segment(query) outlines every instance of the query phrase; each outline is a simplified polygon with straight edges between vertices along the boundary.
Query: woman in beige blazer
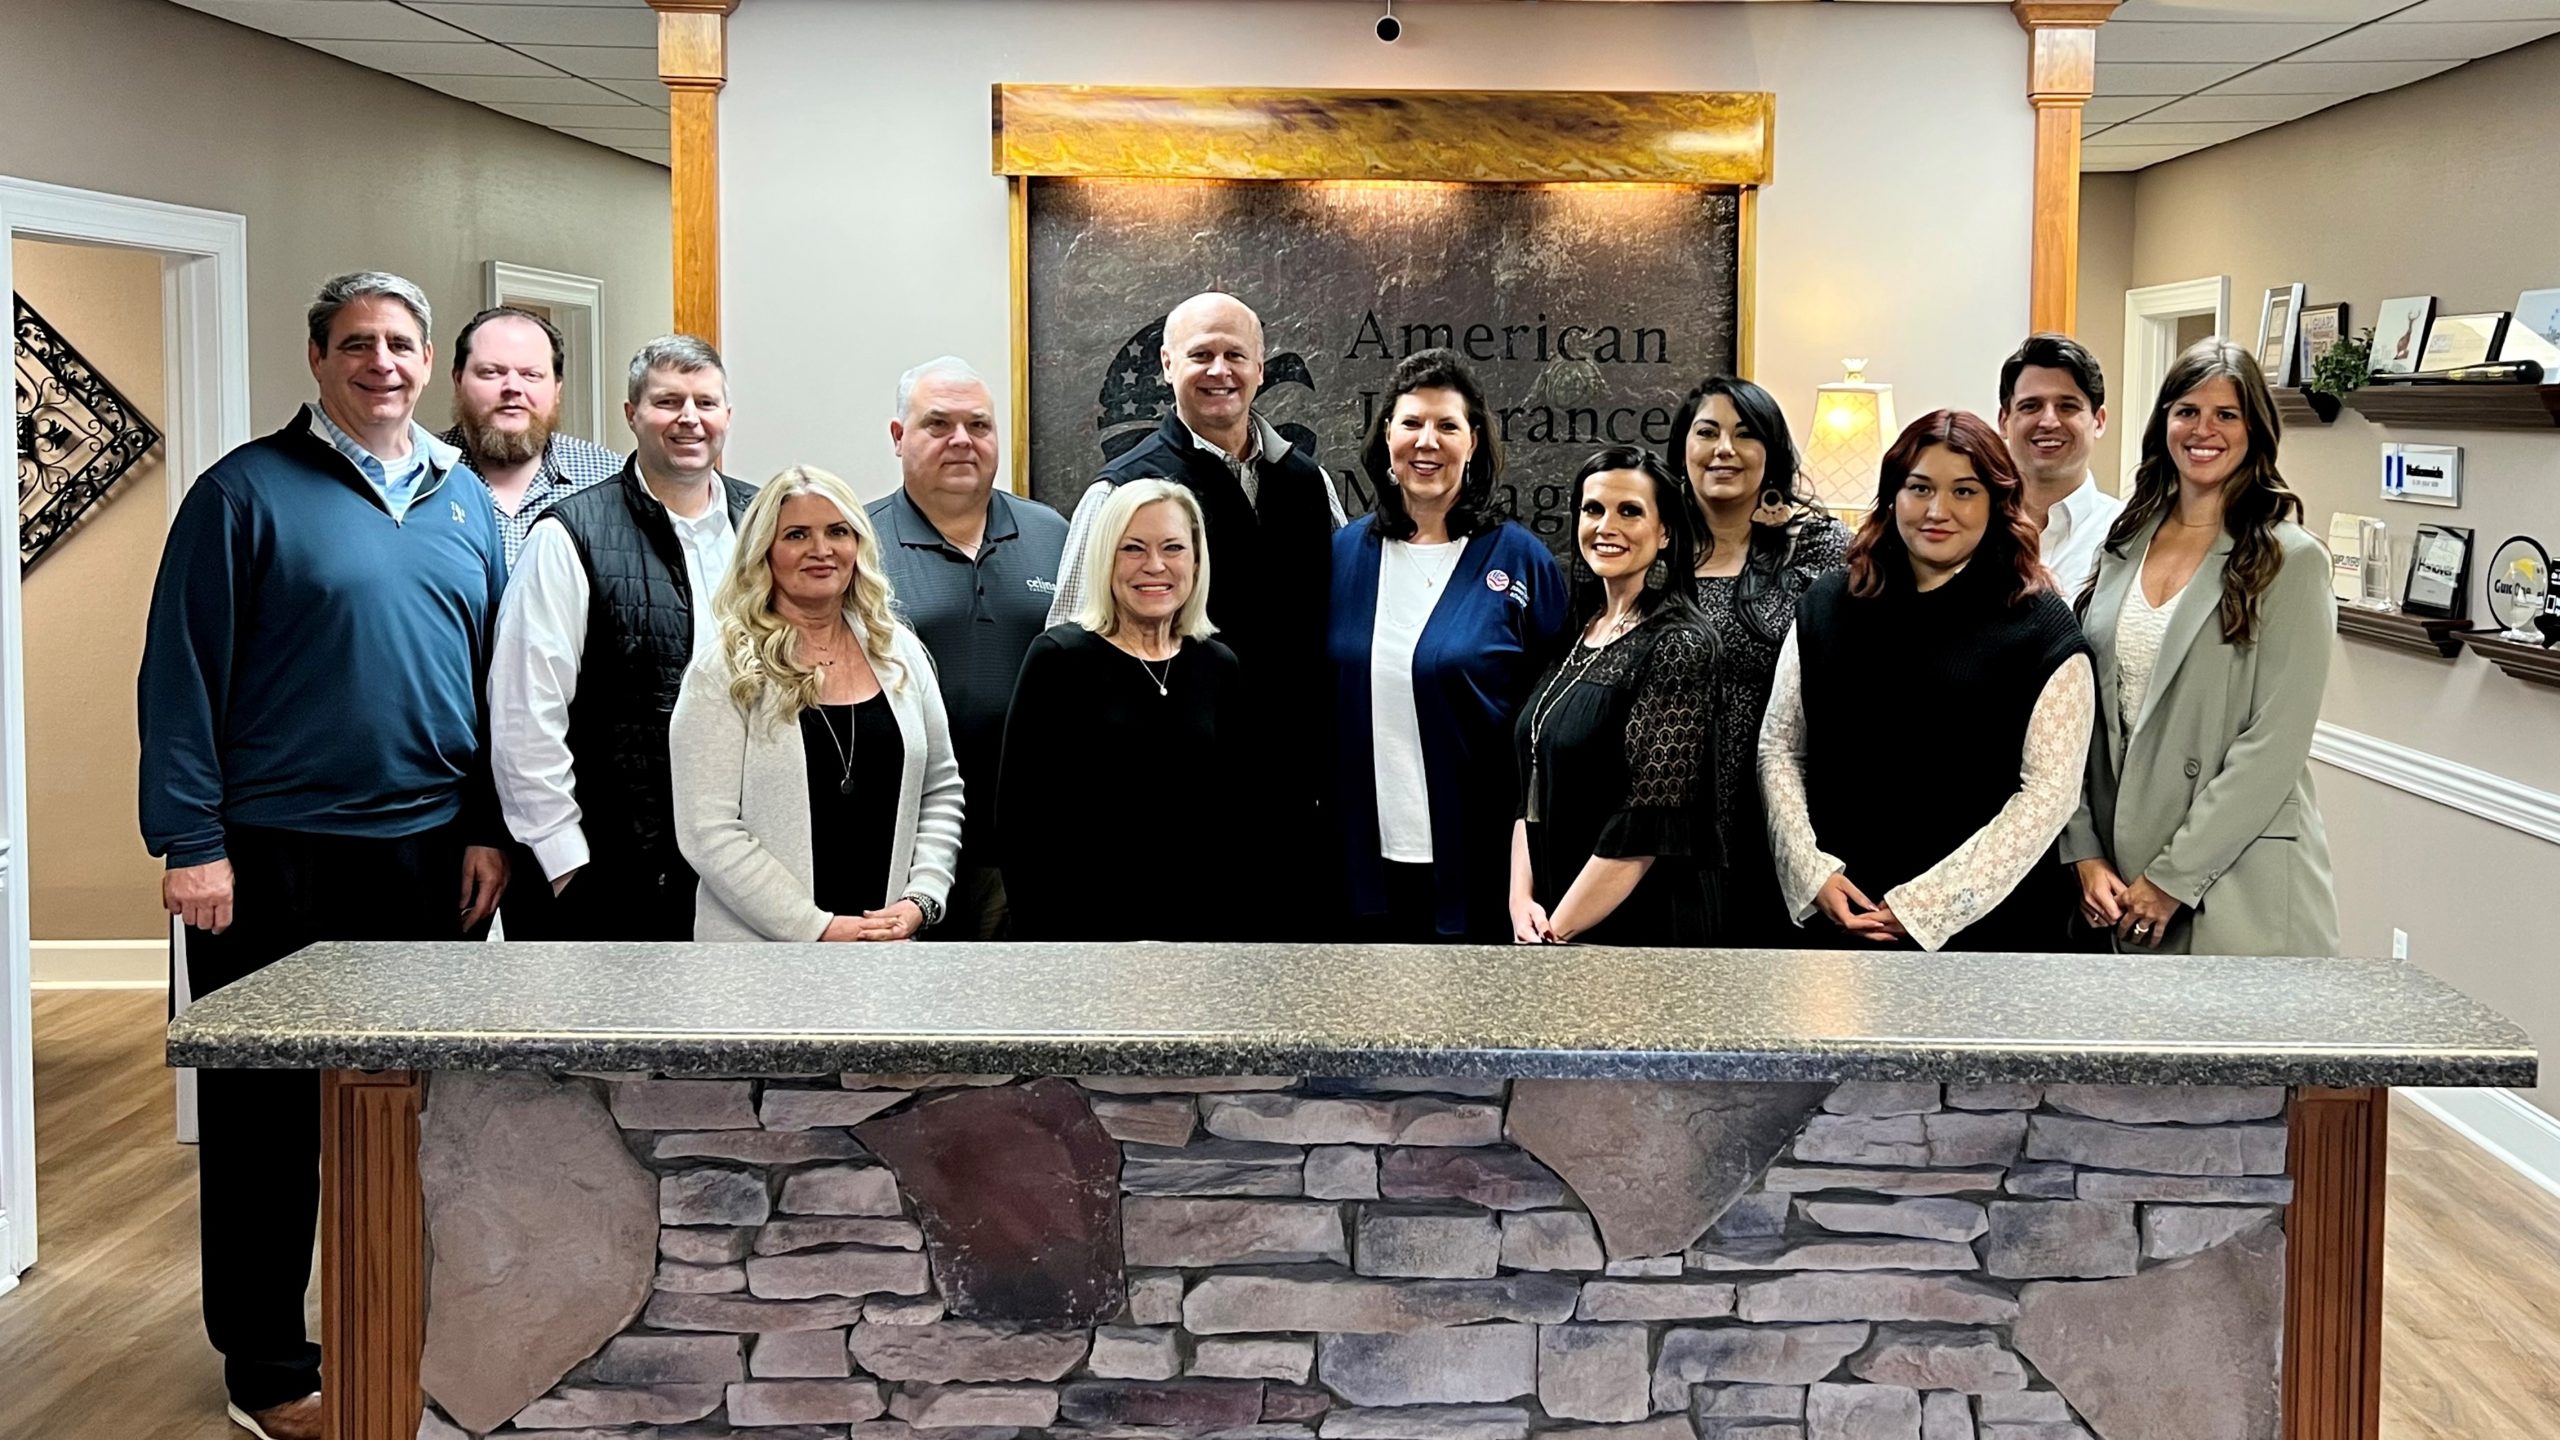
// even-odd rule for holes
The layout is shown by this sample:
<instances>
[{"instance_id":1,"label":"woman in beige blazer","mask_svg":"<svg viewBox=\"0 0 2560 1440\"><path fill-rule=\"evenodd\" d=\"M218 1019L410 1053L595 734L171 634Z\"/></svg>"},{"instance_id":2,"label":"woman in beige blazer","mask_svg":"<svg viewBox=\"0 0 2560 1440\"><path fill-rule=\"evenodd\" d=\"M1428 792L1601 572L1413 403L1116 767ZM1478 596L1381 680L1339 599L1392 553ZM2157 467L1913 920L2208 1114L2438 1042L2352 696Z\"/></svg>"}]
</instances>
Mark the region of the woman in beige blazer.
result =
<instances>
[{"instance_id":1,"label":"woman in beige blazer","mask_svg":"<svg viewBox=\"0 0 2560 1440\"><path fill-rule=\"evenodd\" d=\"M2077 865L2085 921L2112 932L2118 949L2193 954L2336 955L2340 944L2329 853L2308 764L2336 623L2326 553L2297 522L2303 507L2276 471L2279 422L2258 367L2242 347L2211 339L2188 349L2171 368L2145 431L2132 495L2109 535L2079 610L2095 656L2100 708L2081 807L2062 837L2062 858Z\"/></svg>"},{"instance_id":2,"label":"woman in beige blazer","mask_svg":"<svg viewBox=\"0 0 2560 1440\"><path fill-rule=\"evenodd\" d=\"M742 516L735 558L714 602L718 641L693 657L672 716L670 742L677 844L699 876L694 934L698 940L908 940L939 919L956 862L963 812L962 784L930 658L917 636L894 619L876 540L859 501L839 477L797 466L768 481Z\"/></svg>"}]
</instances>

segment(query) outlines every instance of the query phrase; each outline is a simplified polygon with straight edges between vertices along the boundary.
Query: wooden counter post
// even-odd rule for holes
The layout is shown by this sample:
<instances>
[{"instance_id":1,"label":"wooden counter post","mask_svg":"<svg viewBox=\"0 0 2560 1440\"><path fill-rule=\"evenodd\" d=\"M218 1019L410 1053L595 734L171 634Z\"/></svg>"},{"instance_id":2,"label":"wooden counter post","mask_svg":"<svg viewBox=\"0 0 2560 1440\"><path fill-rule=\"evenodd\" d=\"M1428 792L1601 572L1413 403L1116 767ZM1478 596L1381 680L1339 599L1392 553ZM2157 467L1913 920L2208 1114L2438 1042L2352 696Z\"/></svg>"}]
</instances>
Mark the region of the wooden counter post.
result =
<instances>
[{"instance_id":1,"label":"wooden counter post","mask_svg":"<svg viewBox=\"0 0 2560 1440\"><path fill-rule=\"evenodd\" d=\"M331 1069L322 1078L322 1212L324 1419L326 1440L415 1440L421 1421L420 1371L425 1321L425 1244L418 1154L423 1083L413 1071L371 1072Z\"/></svg>"},{"instance_id":2,"label":"wooden counter post","mask_svg":"<svg viewBox=\"0 0 2560 1440\"><path fill-rule=\"evenodd\" d=\"M726 21L738 0L648 0L659 19L658 72L670 95L670 172L673 272L673 316L675 329L718 346L720 333L720 243L718 107L726 79Z\"/></svg>"},{"instance_id":3,"label":"wooden counter post","mask_svg":"<svg viewBox=\"0 0 2560 1440\"><path fill-rule=\"evenodd\" d=\"M2389 1092L2381 1089L2334 1089L2308 1086L2297 1088L2290 1107L2288 1170L2295 1182L2294 1198L2287 1215L2287 1259L2281 1393L2285 1440L2380 1440L2385 1198Z\"/></svg>"},{"instance_id":4,"label":"wooden counter post","mask_svg":"<svg viewBox=\"0 0 2560 1440\"><path fill-rule=\"evenodd\" d=\"M2013 15L2030 36L2029 100L2035 115L2031 265L2030 329L2071 335L2076 323L2082 110L2094 90L2096 30L2116 9L2116 0L2012 0Z\"/></svg>"}]
</instances>

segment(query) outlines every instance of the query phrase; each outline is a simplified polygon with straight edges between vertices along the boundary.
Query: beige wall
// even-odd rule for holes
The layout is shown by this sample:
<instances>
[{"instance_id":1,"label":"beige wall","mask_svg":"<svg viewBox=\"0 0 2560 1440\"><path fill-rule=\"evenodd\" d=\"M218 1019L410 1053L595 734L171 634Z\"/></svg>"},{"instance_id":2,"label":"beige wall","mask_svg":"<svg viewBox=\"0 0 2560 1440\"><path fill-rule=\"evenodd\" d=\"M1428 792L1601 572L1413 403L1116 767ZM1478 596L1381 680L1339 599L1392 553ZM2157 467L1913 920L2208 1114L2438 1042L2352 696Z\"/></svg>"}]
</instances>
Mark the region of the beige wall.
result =
<instances>
[{"instance_id":1,"label":"beige wall","mask_svg":"<svg viewBox=\"0 0 2560 1440\"><path fill-rule=\"evenodd\" d=\"M2102 487L2114 491L2120 471L2120 448L2126 428L2128 399L2121 387L2124 293L2130 286L2134 233L2134 175L2100 172L2084 176L2081 185L2081 223L2076 338L2096 356L2109 383L2109 428L2094 447L2090 468ZM2130 399L2137 413L2147 396Z\"/></svg>"},{"instance_id":2,"label":"beige wall","mask_svg":"<svg viewBox=\"0 0 2560 1440\"><path fill-rule=\"evenodd\" d=\"M310 391L301 317L318 283L334 273L369 268L398 271L425 287L436 308L440 346L483 302L482 262L495 259L600 278L604 284L603 354L611 364L672 323L667 173L657 167L161 0L0 0L0 174L245 214L248 219L253 430L274 429ZM432 386L420 419L440 429L447 414L446 385ZM628 447L617 419L607 438Z\"/></svg>"},{"instance_id":3,"label":"beige wall","mask_svg":"<svg viewBox=\"0 0 2560 1440\"><path fill-rule=\"evenodd\" d=\"M1804 424L1816 385L1838 378L1841 357L1865 356L1908 417L1945 405L1993 409L1998 365L2025 333L2033 119L2025 98L2026 37L2005 8L1983 5L1425 5L1411 8L1401 44L1373 39L1374 1L971 0L753 0L734 15L721 120L725 321L740 394L731 458L750 477L796 461L824 465L876 495L897 480L883 427L900 370L941 352L967 356L1008 392L1007 193L988 163L991 82L1445 88L1767 90L1778 95L1775 177L1759 209L1757 375ZM848 269L873 283L830 283Z\"/></svg>"},{"instance_id":4,"label":"beige wall","mask_svg":"<svg viewBox=\"0 0 2560 1440\"><path fill-rule=\"evenodd\" d=\"M2234 328L2254 329L2259 297L2269 285L2305 281L2311 303L2347 300L2355 326L2369 325L2384 297L2433 292L2445 311L2510 309L2522 289L2560 285L2548 176L2560 151L2560 40L2548 40L2141 172L2135 184L2132 286L2230 274ZM2560 996L2542 891L2560 870L2560 847L2322 766L2349 948L2386 954L2392 927L2409 932L2413 959L2524 1023L2548 1053L2560 1054ZM2315 534L2340 510L2386 518L2402 552L2416 524L2434 519L2475 528L2483 553L2516 532L2560 544L2560 432L2384 431L2348 410L2335 425L2289 427L2283 440L2284 473L2304 497ZM2472 656L2444 662L2341 640L2323 708L2327 721L2551 791L2560 791L2560 693L2519 683ZM2451 511L2378 499L2378 444L2394 437L2465 446L2464 505ZM2560 1083L2547 1083L2530 1098L2560 1114Z\"/></svg>"},{"instance_id":5,"label":"beige wall","mask_svg":"<svg viewBox=\"0 0 2560 1440\"><path fill-rule=\"evenodd\" d=\"M171 496L158 448L124 475L72 532L58 539L23 582L25 717L29 768L27 860L32 940L164 938L167 920L157 897L161 865L146 853L134 826L137 761L134 675L141 653L151 580L166 530ZM145 416L165 428L160 262L145 252L18 240L12 246L12 287Z\"/></svg>"}]
</instances>

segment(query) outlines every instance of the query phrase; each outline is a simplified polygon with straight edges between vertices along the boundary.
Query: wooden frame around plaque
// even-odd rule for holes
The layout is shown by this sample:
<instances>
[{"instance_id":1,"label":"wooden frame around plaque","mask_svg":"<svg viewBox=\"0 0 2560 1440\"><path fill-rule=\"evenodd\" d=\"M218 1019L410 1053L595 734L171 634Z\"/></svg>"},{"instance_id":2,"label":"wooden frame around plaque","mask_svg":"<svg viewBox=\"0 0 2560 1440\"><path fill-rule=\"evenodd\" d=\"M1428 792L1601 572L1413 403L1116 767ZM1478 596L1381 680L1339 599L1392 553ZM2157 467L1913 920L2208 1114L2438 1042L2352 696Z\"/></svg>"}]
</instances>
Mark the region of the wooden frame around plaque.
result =
<instances>
[{"instance_id":1,"label":"wooden frame around plaque","mask_svg":"<svg viewBox=\"0 0 2560 1440\"><path fill-rule=\"evenodd\" d=\"M1012 487L1029 494L1030 401L1029 188L1034 180L1090 178L1212 180L1433 182L1502 185L1669 185L1737 191L1740 231L1735 271L1735 357L1737 374L1751 375L1755 319L1756 189L1773 179L1775 96L1765 92L1414 91L1152 88L997 84L992 87L992 165L1008 182Z\"/></svg>"}]
</instances>

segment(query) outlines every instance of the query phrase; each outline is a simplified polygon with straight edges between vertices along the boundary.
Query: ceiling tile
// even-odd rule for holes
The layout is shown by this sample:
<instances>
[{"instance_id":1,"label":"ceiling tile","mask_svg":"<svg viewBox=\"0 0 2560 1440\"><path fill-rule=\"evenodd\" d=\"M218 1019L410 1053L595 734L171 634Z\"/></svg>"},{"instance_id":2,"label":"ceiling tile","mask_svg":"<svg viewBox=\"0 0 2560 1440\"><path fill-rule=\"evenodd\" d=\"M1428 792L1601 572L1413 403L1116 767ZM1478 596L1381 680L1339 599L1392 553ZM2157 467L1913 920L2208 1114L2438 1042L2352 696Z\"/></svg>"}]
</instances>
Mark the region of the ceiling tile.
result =
<instances>
[{"instance_id":1,"label":"ceiling tile","mask_svg":"<svg viewBox=\"0 0 2560 1440\"><path fill-rule=\"evenodd\" d=\"M467 41L472 37L441 21L387 0L178 0L184 6L252 28L295 39Z\"/></svg>"},{"instance_id":2,"label":"ceiling tile","mask_svg":"<svg viewBox=\"0 0 2560 1440\"><path fill-rule=\"evenodd\" d=\"M457 7L487 6L500 7L518 7L528 4L539 4L555 7L644 9L648 8L648 0L444 0Z\"/></svg>"},{"instance_id":3,"label":"ceiling tile","mask_svg":"<svg viewBox=\"0 0 2560 1440\"><path fill-rule=\"evenodd\" d=\"M2222 143L2267 127L2275 122L2246 121L2213 123L2173 123L2133 122L2112 127L2092 143L2102 148L2114 149L2186 144L2207 145Z\"/></svg>"},{"instance_id":4,"label":"ceiling tile","mask_svg":"<svg viewBox=\"0 0 2560 1440\"><path fill-rule=\"evenodd\" d=\"M2103 95L2136 95L2185 94L2212 86L2250 68L2249 62L2173 62L2099 63L2096 67L2095 93Z\"/></svg>"},{"instance_id":5,"label":"ceiling tile","mask_svg":"<svg viewBox=\"0 0 2560 1440\"><path fill-rule=\"evenodd\" d=\"M2114 13L2109 23L2176 21L2208 23L2269 23L2314 21L2361 23L2373 20L2410 5L2413 0L2127 0Z\"/></svg>"},{"instance_id":6,"label":"ceiling tile","mask_svg":"<svg viewBox=\"0 0 2560 1440\"><path fill-rule=\"evenodd\" d=\"M618 81L605 79L598 82L606 88L663 112L671 108L670 96L665 86L656 80L642 81Z\"/></svg>"},{"instance_id":7,"label":"ceiling tile","mask_svg":"<svg viewBox=\"0 0 2560 1440\"><path fill-rule=\"evenodd\" d=\"M632 134L653 134L663 139L668 130L668 117L663 113L635 104L611 104L585 105L498 103L486 107L536 124L566 129L623 131Z\"/></svg>"},{"instance_id":8,"label":"ceiling tile","mask_svg":"<svg viewBox=\"0 0 2560 1440\"><path fill-rule=\"evenodd\" d=\"M644 7L585 6L549 4L455 4L442 0L411 0L413 8L494 40L512 44L592 45L654 48L658 36L655 13Z\"/></svg>"},{"instance_id":9,"label":"ceiling tile","mask_svg":"<svg viewBox=\"0 0 2560 1440\"><path fill-rule=\"evenodd\" d=\"M2398 61L2467 60L2494 54L2560 32L2560 19L2528 21L2476 21L2409 24L2398 23L2370 25L2324 42L2304 52L2299 59L2325 61Z\"/></svg>"},{"instance_id":10,"label":"ceiling tile","mask_svg":"<svg viewBox=\"0 0 2560 1440\"><path fill-rule=\"evenodd\" d=\"M2340 33L2346 22L2268 23L2109 22L2097 31L2098 62L2166 62L2232 60L2263 61L2289 54Z\"/></svg>"},{"instance_id":11,"label":"ceiling tile","mask_svg":"<svg viewBox=\"0 0 2560 1440\"><path fill-rule=\"evenodd\" d=\"M2086 172L2116 172L2136 170L2190 153L2201 147L2183 146L2157 146L2093 151L2084 155L2082 169Z\"/></svg>"},{"instance_id":12,"label":"ceiling tile","mask_svg":"<svg viewBox=\"0 0 2560 1440\"><path fill-rule=\"evenodd\" d=\"M2350 93L2307 95L2225 93L2216 89L2171 102L2140 118L2149 122L2230 122L2237 121L2280 122L2293 120L2360 96Z\"/></svg>"},{"instance_id":13,"label":"ceiling tile","mask_svg":"<svg viewBox=\"0 0 2560 1440\"><path fill-rule=\"evenodd\" d=\"M589 79L656 82L659 73L655 48L526 45L519 48L526 54L567 72Z\"/></svg>"},{"instance_id":14,"label":"ceiling tile","mask_svg":"<svg viewBox=\"0 0 2560 1440\"><path fill-rule=\"evenodd\" d=\"M2092 128L2134 118L2180 98L2173 96L2097 96L2085 103L2083 110L2084 125Z\"/></svg>"},{"instance_id":15,"label":"ceiling tile","mask_svg":"<svg viewBox=\"0 0 2560 1440\"><path fill-rule=\"evenodd\" d=\"M2256 68L2212 88L2222 93L2303 95L2348 93L2369 94L2405 85L2455 67L2459 61L2347 62L2324 62L2289 60Z\"/></svg>"},{"instance_id":16,"label":"ceiling tile","mask_svg":"<svg viewBox=\"0 0 2560 1440\"><path fill-rule=\"evenodd\" d=\"M464 76L555 76L560 72L532 58L484 41L438 42L301 39L296 43L396 77L409 78L431 75Z\"/></svg>"},{"instance_id":17,"label":"ceiling tile","mask_svg":"<svg viewBox=\"0 0 2560 1440\"><path fill-rule=\"evenodd\" d=\"M415 76L418 83L462 99L484 104L501 103L614 104L623 98L591 82L567 76L521 77Z\"/></svg>"},{"instance_id":18,"label":"ceiling tile","mask_svg":"<svg viewBox=\"0 0 2560 1440\"><path fill-rule=\"evenodd\" d=\"M2560 19L2560 0L2424 0L2424 3L2396 10L2390 23L2423 23L2443 21L2482 21Z\"/></svg>"}]
</instances>

